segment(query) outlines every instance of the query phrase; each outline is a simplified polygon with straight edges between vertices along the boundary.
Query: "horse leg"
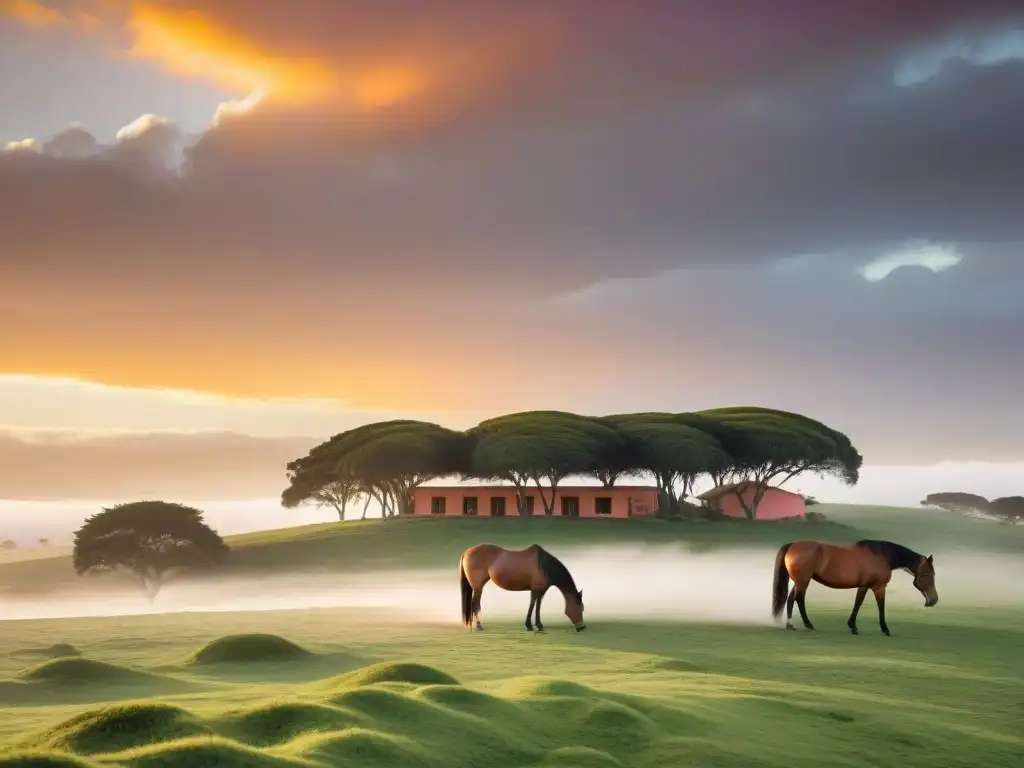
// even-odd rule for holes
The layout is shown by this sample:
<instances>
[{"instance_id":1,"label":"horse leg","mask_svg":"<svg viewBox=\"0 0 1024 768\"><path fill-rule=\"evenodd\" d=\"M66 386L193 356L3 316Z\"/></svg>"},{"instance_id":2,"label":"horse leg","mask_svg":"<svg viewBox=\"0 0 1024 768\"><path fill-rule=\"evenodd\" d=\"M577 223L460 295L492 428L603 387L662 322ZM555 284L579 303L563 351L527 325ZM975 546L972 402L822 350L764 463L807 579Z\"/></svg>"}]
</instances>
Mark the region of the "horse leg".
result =
<instances>
[{"instance_id":1,"label":"horse leg","mask_svg":"<svg viewBox=\"0 0 1024 768\"><path fill-rule=\"evenodd\" d=\"M786 610L787 608L787 616L786 629L796 631L792 624L792 618L794 605L796 597L796 588L795 586L791 588L787 601Z\"/></svg>"},{"instance_id":2,"label":"horse leg","mask_svg":"<svg viewBox=\"0 0 1024 768\"><path fill-rule=\"evenodd\" d=\"M887 625L885 617L885 584L873 588L873 592L877 602L879 617L879 623L881 631L883 635L890 636L890 631Z\"/></svg>"},{"instance_id":3,"label":"horse leg","mask_svg":"<svg viewBox=\"0 0 1024 768\"><path fill-rule=\"evenodd\" d=\"M797 589L796 596L796 602L803 622L806 629L811 630L815 629L808 616L806 611L805 600L808 584L806 583Z\"/></svg>"},{"instance_id":4,"label":"horse leg","mask_svg":"<svg viewBox=\"0 0 1024 768\"><path fill-rule=\"evenodd\" d=\"M534 610L534 606L537 600L536 590L531 590L530 602L526 616L525 625L527 631L533 631L533 625L531 621L531 615Z\"/></svg>"},{"instance_id":5,"label":"horse leg","mask_svg":"<svg viewBox=\"0 0 1024 768\"><path fill-rule=\"evenodd\" d=\"M483 631L483 626L480 620L481 604L482 591L487 582L486 580L477 587L474 587L472 601L472 611L475 622L475 627L476 631Z\"/></svg>"},{"instance_id":6,"label":"horse leg","mask_svg":"<svg viewBox=\"0 0 1024 768\"><path fill-rule=\"evenodd\" d=\"M856 621L858 613L866 596L868 589L867 587L860 587L857 591L854 605L850 616L848 620L848 626L851 634L858 635L858 630L856 625Z\"/></svg>"},{"instance_id":7,"label":"horse leg","mask_svg":"<svg viewBox=\"0 0 1024 768\"><path fill-rule=\"evenodd\" d=\"M535 597L535 624L537 630L542 632L544 631L544 627L542 623L540 613L542 601L546 593L547 587L542 589L532 590L532 593Z\"/></svg>"}]
</instances>

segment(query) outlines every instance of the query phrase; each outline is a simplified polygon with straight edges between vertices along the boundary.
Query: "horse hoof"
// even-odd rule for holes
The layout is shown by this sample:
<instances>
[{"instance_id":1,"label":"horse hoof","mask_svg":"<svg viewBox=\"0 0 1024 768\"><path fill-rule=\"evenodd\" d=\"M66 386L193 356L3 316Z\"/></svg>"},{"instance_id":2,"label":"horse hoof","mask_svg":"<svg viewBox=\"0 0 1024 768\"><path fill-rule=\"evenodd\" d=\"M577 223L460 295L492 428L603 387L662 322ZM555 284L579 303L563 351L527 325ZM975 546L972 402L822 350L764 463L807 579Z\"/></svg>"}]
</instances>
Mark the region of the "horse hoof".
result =
<instances>
[{"instance_id":1,"label":"horse hoof","mask_svg":"<svg viewBox=\"0 0 1024 768\"><path fill-rule=\"evenodd\" d=\"M891 635L892 634L888 631L884 631L884 630L880 633L884 636L890 637Z\"/></svg>"},{"instance_id":2,"label":"horse hoof","mask_svg":"<svg viewBox=\"0 0 1024 768\"><path fill-rule=\"evenodd\" d=\"M859 633L858 629L854 627L850 627L850 633L853 635L858 635Z\"/></svg>"},{"instance_id":3,"label":"horse hoof","mask_svg":"<svg viewBox=\"0 0 1024 768\"><path fill-rule=\"evenodd\" d=\"M787 624L785 628L786 630L791 631L795 631L795 627L791 624Z\"/></svg>"}]
</instances>

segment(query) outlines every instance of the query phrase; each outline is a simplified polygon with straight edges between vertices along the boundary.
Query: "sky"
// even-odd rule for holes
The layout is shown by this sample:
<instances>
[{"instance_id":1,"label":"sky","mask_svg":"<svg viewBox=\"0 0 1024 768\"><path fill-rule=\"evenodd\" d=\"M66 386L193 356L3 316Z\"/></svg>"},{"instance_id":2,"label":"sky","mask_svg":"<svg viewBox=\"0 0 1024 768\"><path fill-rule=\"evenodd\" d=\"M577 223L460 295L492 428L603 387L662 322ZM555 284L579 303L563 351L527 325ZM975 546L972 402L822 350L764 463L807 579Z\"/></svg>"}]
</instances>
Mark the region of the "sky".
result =
<instances>
[{"instance_id":1,"label":"sky","mask_svg":"<svg viewBox=\"0 0 1024 768\"><path fill-rule=\"evenodd\" d=\"M283 463L341 429L400 414L463 428L498 412L550 407L590 413L760 405L801 411L846 432L866 458L860 489L823 488L831 499L902 503L937 490L972 490L991 497L1013 493L1024 462L1024 258L1024 11L1018 2L798 0L782 11L758 0L627 3L378 0L0 1L0 260L0 498L35 503L157 495L207 499L275 498L284 482Z\"/></svg>"}]
</instances>

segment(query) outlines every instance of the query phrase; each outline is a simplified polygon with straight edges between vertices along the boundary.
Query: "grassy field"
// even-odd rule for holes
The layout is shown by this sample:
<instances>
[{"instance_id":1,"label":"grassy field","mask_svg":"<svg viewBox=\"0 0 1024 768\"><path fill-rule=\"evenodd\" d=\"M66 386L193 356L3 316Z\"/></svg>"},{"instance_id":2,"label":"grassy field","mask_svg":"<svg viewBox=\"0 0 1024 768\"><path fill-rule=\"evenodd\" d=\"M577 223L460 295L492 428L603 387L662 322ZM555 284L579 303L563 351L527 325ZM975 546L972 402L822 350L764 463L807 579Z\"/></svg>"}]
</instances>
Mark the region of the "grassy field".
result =
<instances>
[{"instance_id":1,"label":"grassy field","mask_svg":"<svg viewBox=\"0 0 1024 768\"><path fill-rule=\"evenodd\" d=\"M840 602L820 600L811 609L819 632L788 632L768 626L604 620L592 614L588 632L573 633L552 601L546 634L530 634L514 621L490 623L484 633L469 633L456 623L404 622L391 611L325 610L164 614L97 619L10 621L0 623L0 765L261 766L641 766L963 766L1020 764L1024 754L1020 724L1024 715L1024 608L984 606L952 598L933 611L899 600L889 614L893 638L876 635L874 606L865 606L858 638L844 632L849 593ZM299 529L236 538L233 569L270 573L299 557L305 567L348 569L401 565L450 567L462 548L484 538L511 545L540 541L552 548L617 541L686 544L696 549L777 544L800 536L848 540L864 535L892 537L919 549L1024 554L1024 530L914 510L822 507L833 524L764 526L544 520L401 521ZM31 568L53 588L64 583L67 562L56 558L0 566L0 584L15 585L10 569Z\"/></svg>"}]
</instances>

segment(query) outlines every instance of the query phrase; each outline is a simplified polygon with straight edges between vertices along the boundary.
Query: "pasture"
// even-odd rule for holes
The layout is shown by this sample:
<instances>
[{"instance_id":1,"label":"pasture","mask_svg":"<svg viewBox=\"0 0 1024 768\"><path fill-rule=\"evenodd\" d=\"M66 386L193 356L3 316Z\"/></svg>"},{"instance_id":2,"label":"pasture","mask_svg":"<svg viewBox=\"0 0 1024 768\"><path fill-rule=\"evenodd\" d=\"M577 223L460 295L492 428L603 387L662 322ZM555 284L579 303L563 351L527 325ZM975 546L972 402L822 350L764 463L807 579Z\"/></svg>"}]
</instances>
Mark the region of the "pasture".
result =
<instances>
[{"instance_id":1,"label":"pasture","mask_svg":"<svg viewBox=\"0 0 1024 768\"><path fill-rule=\"evenodd\" d=\"M232 539L234 575L304 569L335 579L372 580L387 568L441 569L449 581L450 620L414 620L397 609L354 608L166 614L0 622L0 765L409 766L874 766L1011 764L1024 758L1020 724L1024 711L1024 608L1004 598L995 570L967 589L943 564L959 552L1006 564L1024 560L1024 529L924 511L820 505L831 523L758 525L556 520L433 520L317 526ZM671 614L623 619L595 594L585 634L571 631L556 593L545 601L546 634L528 634L520 625L528 598L511 597L516 610L487 619L484 633L469 633L458 624L457 557L464 547L482 540L518 547L538 540L573 566L573 548L624 544L678 547L695 554L747 545L764 557L763 576L750 582L751 604L764 606L749 622L702 622ZM935 554L942 605L926 612L904 573L894 575L889 617L893 638L879 636L872 602L860 613L861 636L849 636L844 625L853 595L812 587L807 603L818 632L787 632L767 622L773 547L800 536L848 542L865 536L892 538ZM0 584L10 600L39 598L56 590L96 590L105 581L68 578L65 558L0 565ZM716 584L708 583L704 594L676 595L670 606L715 599ZM671 592L676 586L668 574L647 590ZM619 578L622 592L633 590L628 574ZM738 593L722 591L720 600L736 600Z\"/></svg>"}]
</instances>

